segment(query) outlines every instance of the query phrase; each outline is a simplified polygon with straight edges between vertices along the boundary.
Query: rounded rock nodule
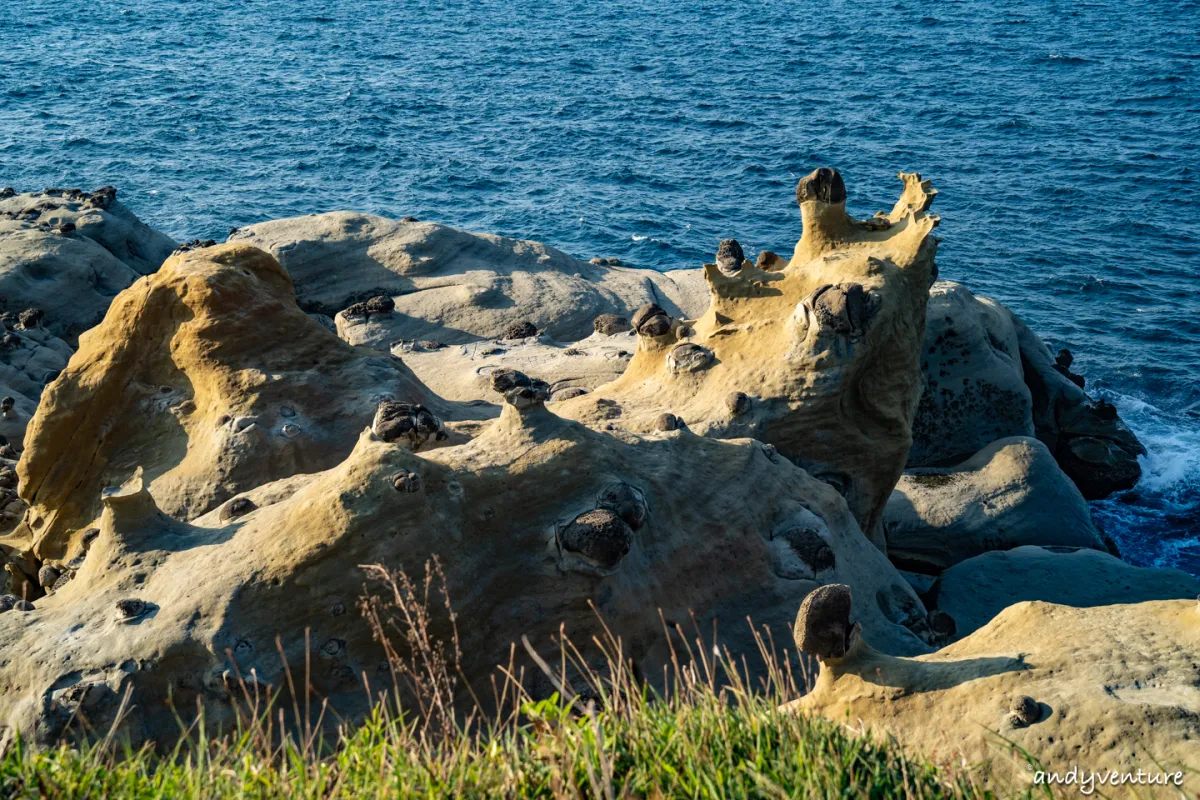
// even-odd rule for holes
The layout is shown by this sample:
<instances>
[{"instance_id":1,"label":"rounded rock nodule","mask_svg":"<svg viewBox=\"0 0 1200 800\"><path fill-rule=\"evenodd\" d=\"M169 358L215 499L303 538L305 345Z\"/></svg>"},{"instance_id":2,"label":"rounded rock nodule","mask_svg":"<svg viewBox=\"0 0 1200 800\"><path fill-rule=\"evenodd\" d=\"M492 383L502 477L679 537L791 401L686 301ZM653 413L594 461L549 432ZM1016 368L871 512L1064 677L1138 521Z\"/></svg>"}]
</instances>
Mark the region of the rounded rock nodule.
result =
<instances>
[{"instance_id":1,"label":"rounded rock nodule","mask_svg":"<svg viewBox=\"0 0 1200 800\"><path fill-rule=\"evenodd\" d=\"M420 477L417 473L409 471L401 471L392 476L392 481L393 487L398 491L402 493L415 493L420 491L422 487L422 482Z\"/></svg>"},{"instance_id":2,"label":"rounded rock nodule","mask_svg":"<svg viewBox=\"0 0 1200 800\"><path fill-rule=\"evenodd\" d=\"M819 587L808 594L800 606L795 625L794 634L797 647L802 652L822 659L839 658L845 655L850 646L854 628L851 623L852 596L850 587L844 584L830 584Z\"/></svg>"},{"instance_id":3,"label":"rounded rock nodule","mask_svg":"<svg viewBox=\"0 0 1200 800\"><path fill-rule=\"evenodd\" d=\"M716 265L723 274L731 276L737 273L742 269L745 258L744 252L739 242L735 239L725 239L720 242L718 248L716 256Z\"/></svg>"},{"instance_id":4,"label":"rounded rock nodule","mask_svg":"<svg viewBox=\"0 0 1200 800\"><path fill-rule=\"evenodd\" d=\"M249 498L241 497L230 501L222 510L220 517L222 520L227 521L241 517L257 509L257 505Z\"/></svg>"},{"instance_id":5,"label":"rounded rock nodule","mask_svg":"<svg viewBox=\"0 0 1200 800\"><path fill-rule=\"evenodd\" d=\"M597 496L597 505L599 509L609 510L616 514L634 531L638 530L644 526L648 519L649 513L643 493L629 484L622 482L615 482L604 487Z\"/></svg>"},{"instance_id":6,"label":"rounded rock nodule","mask_svg":"<svg viewBox=\"0 0 1200 800\"><path fill-rule=\"evenodd\" d=\"M632 547L633 531L617 513L608 509L597 509L579 515L560 532L559 540L564 550L582 556L606 569L614 568Z\"/></svg>"},{"instance_id":7,"label":"rounded rock nodule","mask_svg":"<svg viewBox=\"0 0 1200 800\"><path fill-rule=\"evenodd\" d=\"M671 318L660 306L651 303L641 307L632 317L631 324L634 330L640 335L654 337L663 336L671 330Z\"/></svg>"},{"instance_id":8,"label":"rounded rock nodule","mask_svg":"<svg viewBox=\"0 0 1200 800\"><path fill-rule=\"evenodd\" d=\"M688 373L700 371L709 366L714 361L714 355L712 351L702 346L692 343L681 343L672 348L666 357L667 366L672 372L681 373Z\"/></svg>"}]
</instances>

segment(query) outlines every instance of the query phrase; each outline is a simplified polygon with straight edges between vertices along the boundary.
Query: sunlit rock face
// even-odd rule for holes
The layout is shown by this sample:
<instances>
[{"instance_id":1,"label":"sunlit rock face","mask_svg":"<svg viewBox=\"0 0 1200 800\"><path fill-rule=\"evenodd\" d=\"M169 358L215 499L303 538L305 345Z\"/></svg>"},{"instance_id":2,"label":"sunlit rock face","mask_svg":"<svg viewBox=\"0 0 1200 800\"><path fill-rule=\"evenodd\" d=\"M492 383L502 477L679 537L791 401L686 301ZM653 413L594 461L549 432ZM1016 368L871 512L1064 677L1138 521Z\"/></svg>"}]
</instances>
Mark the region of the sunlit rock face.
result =
<instances>
[{"instance_id":1,"label":"sunlit rock face","mask_svg":"<svg viewBox=\"0 0 1200 800\"><path fill-rule=\"evenodd\" d=\"M756 266L743 259L737 242L723 242L716 263L704 267L712 304L698 320L680 320L656 304L642 308L631 320L639 335L638 348L622 377L590 394L561 404L561 413L594 425L606 423L633 431L653 430L662 414L671 413L694 432L717 437L754 436L840 490L861 525L881 547L880 513L904 466L911 441L911 427L922 385L918 355L925 327L926 298L935 275L935 241L930 234L939 219L928 211L936 193L918 174L902 174L903 193L891 212L860 221L849 216L845 210L846 189L836 170L820 169L800 181L796 191L804 230L790 261L764 253Z\"/></svg>"}]
</instances>

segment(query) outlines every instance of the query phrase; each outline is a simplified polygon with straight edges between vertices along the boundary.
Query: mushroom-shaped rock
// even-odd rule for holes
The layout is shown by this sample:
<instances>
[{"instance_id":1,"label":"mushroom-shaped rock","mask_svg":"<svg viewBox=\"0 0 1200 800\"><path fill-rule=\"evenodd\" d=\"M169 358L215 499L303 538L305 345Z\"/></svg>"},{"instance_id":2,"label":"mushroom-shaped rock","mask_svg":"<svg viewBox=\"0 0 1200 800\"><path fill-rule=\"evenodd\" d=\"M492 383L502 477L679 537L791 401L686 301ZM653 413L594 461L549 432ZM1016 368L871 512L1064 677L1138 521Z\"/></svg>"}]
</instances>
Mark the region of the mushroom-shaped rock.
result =
<instances>
[{"instance_id":1,"label":"mushroom-shaped rock","mask_svg":"<svg viewBox=\"0 0 1200 800\"><path fill-rule=\"evenodd\" d=\"M543 381L532 379L520 371L508 369L499 369L492 373L492 383L493 389L505 398L505 402L519 409L527 409L544 405L549 396L549 386Z\"/></svg>"},{"instance_id":2,"label":"mushroom-shaped rock","mask_svg":"<svg viewBox=\"0 0 1200 800\"><path fill-rule=\"evenodd\" d=\"M797 185L796 194L797 201L802 204L811 201L816 201L829 204L845 203L847 197L846 186L839 172L835 169L822 166L800 180Z\"/></svg>"},{"instance_id":3,"label":"mushroom-shaped rock","mask_svg":"<svg viewBox=\"0 0 1200 800\"><path fill-rule=\"evenodd\" d=\"M569 553L581 556L605 569L613 569L632 547L633 532L623 519L614 511L602 508L580 514L559 532L560 546Z\"/></svg>"},{"instance_id":4,"label":"mushroom-shaped rock","mask_svg":"<svg viewBox=\"0 0 1200 800\"><path fill-rule=\"evenodd\" d=\"M372 425L372 430L376 436L386 442L398 443L407 442L415 452L431 440L440 440L446 438L442 422L427 408L419 404L384 401L379 404Z\"/></svg>"},{"instance_id":5,"label":"mushroom-shaped rock","mask_svg":"<svg viewBox=\"0 0 1200 800\"><path fill-rule=\"evenodd\" d=\"M743 250L739 242L735 239L725 239L720 242L716 256L716 266L724 275L733 275L741 271L745 258Z\"/></svg>"},{"instance_id":6,"label":"mushroom-shaped rock","mask_svg":"<svg viewBox=\"0 0 1200 800\"><path fill-rule=\"evenodd\" d=\"M904 190L888 218L893 224L885 230L861 226L845 212L845 187L834 170L820 170L800 183L802 234L789 263L766 270L744 263L733 277L711 264L703 268L711 303L700 318L674 321L655 304L641 309L632 321L641 339L622 376L586 395L556 405L556 414L599 427L605 424L606 400L622 407L622 428L634 433L653 431L664 411L683 417L693 432L707 437L751 437L776 446L781 454L816 476L838 476L845 499L871 540L880 548L884 544L881 515L888 496L902 472L912 440L912 423L923 385L920 354L937 241L931 235L938 218L926 212L934 190L916 174L902 176ZM731 414L725 398L734 388L753 393L754 414Z\"/></svg>"},{"instance_id":7,"label":"mushroom-shaped rock","mask_svg":"<svg viewBox=\"0 0 1200 800\"><path fill-rule=\"evenodd\" d=\"M632 327L640 336L657 337L665 335L670 331L672 322L670 316L658 305L652 303L641 307L633 316L631 320Z\"/></svg>"},{"instance_id":8,"label":"mushroom-shaped rock","mask_svg":"<svg viewBox=\"0 0 1200 800\"><path fill-rule=\"evenodd\" d=\"M806 596L800 607L796 620L794 634L797 647L802 652L823 660L840 658L847 653L857 633L850 619L852 604L851 588L843 584L831 584L818 587Z\"/></svg>"}]
</instances>

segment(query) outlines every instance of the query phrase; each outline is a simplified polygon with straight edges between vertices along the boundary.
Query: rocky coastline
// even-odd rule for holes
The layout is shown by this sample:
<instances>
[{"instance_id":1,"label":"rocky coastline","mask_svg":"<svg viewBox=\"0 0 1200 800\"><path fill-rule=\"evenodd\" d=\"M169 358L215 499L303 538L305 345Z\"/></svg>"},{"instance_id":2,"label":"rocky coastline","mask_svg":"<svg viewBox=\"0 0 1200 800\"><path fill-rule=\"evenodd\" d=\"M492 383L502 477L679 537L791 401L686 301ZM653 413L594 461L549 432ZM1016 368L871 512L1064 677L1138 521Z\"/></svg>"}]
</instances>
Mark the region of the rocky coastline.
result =
<instances>
[{"instance_id":1,"label":"rocky coastline","mask_svg":"<svg viewBox=\"0 0 1200 800\"><path fill-rule=\"evenodd\" d=\"M749 617L819 677L793 708L892 735L942 763L986 762L996 776L1022 775L1020 749L1051 766L1092 762L1116 769L1188 761L1200 736L1200 581L1181 571L1132 567L1093 521L1087 503L1134 486L1145 450L1111 404L1091 398L1067 351L1054 352L1011 310L937 274L935 188L919 174L903 174L896 204L864 220L849 216L842 176L822 167L798 182L799 239L789 257L764 250L752 263L734 238L721 242L710 265L664 273L573 257L546 244L460 231L437 223L340 211L265 222L232 231L227 242L176 242L140 222L113 190L0 191L0 550L5 566L0 618L0 731L44 747L72 734L79 717L101 732L115 722L137 744L177 734L176 711L202 705L214 723L235 716L231 674L278 686L286 663L315 662L312 685L345 718L368 712L360 677L386 675L388 657L354 608L364 592L364 563L418 569L437 556L459 619L465 679L477 695L522 635L541 648L563 627L580 643L608 629L620 636L638 673L652 683L672 653L664 624L694 618L735 653L755 649Z\"/></svg>"}]
</instances>

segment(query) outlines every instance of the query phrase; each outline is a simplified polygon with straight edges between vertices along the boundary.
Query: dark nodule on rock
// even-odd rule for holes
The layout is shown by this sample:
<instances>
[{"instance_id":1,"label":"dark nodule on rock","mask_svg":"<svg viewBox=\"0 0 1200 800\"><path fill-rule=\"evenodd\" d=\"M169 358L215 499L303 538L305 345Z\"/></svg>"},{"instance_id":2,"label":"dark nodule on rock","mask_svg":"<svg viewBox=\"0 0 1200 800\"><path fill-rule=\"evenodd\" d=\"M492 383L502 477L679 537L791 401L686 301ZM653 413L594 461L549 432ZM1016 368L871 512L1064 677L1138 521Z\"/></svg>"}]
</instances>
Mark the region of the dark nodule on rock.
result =
<instances>
[{"instance_id":1,"label":"dark nodule on rock","mask_svg":"<svg viewBox=\"0 0 1200 800\"><path fill-rule=\"evenodd\" d=\"M668 367L675 372L689 373L703 370L711 364L714 357L712 351L702 346L691 343L683 343L675 346L668 354L667 359Z\"/></svg>"},{"instance_id":2,"label":"dark nodule on rock","mask_svg":"<svg viewBox=\"0 0 1200 800\"><path fill-rule=\"evenodd\" d=\"M560 544L566 551L581 555L605 568L613 568L628 553L632 546L633 532L623 519L614 512L607 509L598 509L580 514L560 532Z\"/></svg>"},{"instance_id":3,"label":"dark nodule on rock","mask_svg":"<svg viewBox=\"0 0 1200 800\"><path fill-rule=\"evenodd\" d=\"M245 515L257 509L257 505L248 498L243 497L236 498L227 504L222 510L220 515L221 519L227 521L235 519Z\"/></svg>"},{"instance_id":4,"label":"dark nodule on rock","mask_svg":"<svg viewBox=\"0 0 1200 800\"><path fill-rule=\"evenodd\" d=\"M827 570L835 568L836 560L834 552L826 540L815 531L804 527L795 527L776 534L775 538L783 539L800 560L808 566L814 574Z\"/></svg>"},{"instance_id":5,"label":"dark nodule on rock","mask_svg":"<svg viewBox=\"0 0 1200 800\"><path fill-rule=\"evenodd\" d=\"M38 583L44 589L50 589L58 581L62 574L60 570L51 565L43 565L38 572Z\"/></svg>"},{"instance_id":6,"label":"dark nodule on rock","mask_svg":"<svg viewBox=\"0 0 1200 800\"><path fill-rule=\"evenodd\" d=\"M422 405L389 401L379 403L372 426L372 431L377 437L386 442L396 442L406 438L416 450L431 439L440 440L446 438L441 421Z\"/></svg>"},{"instance_id":7,"label":"dark nodule on rock","mask_svg":"<svg viewBox=\"0 0 1200 800\"><path fill-rule=\"evenodd\" d=\"M202 240L200 239L193 239L183 243L176 248L174 252L176 254L184 253L215 246L217 244L215 240L209 239Z\"/></svg>"},{"instance_id":8,"label":"dark nodule on rock","mask_svg":"<svg viewBox=\"0 0 1200 800\"><path fill-rule=\"evenodd\" d=\"M521 321L512 324L507 327L500 338L505 339L521 339L536 336L539 330L530 321Z\"/></svg>"},{"instance_id":9,"label":"dark nodule on rock","mask_svg":"<svg viewBox=\"0 0 1200 800\"><path fill-rule=\"evenodd\" d=\"M600 492L597 498L597 506L601 509L605 509L617 514L632 529L636 531L643 527L648 519L649 513L643 494L629 484L622 482L606 485Z\"/></svg>"},{"instance_id":10,"label":"dark nodule on rock","mask_svg":"<svg viewBox=\"0 0 1200 800\"><path fill-rule=\"evenodd\" d=\"M938 610L934 610L929 614L928 618L930 629L939 636L948 638L952 637L956 634L957 628L956 622L951 615L944 611Z\"/></svg>"},{"instance_id":11,"label":"dark nodule on rock","mask_svg":"<svg viewBox=\"0 0 1200 800\"><path fill-rule=\"evenodd\" d=\"M736 416L743 414L749 410L750 404L750 397L743 392L733 392L726 396L726 405L731 414Z\"/></svg>"},{"instance_id":12,"label":"dark nodule on rock","mask_svg":"<svg viewBox=\"0 0 1200 800\"><path fill-rule=\"evenodd\" d=\"M603 335L609 336L625 332L631 329L631 323L625 318L616 314L601 314L594 319L593 324L594 330Z\"/></svg>"},{"instance_id":13,"label":"dark nodule on rock","mask_svg":"<svg viewBox=\"0 0 1200 800\"><path fill-rule=\"evenodd\" d=\"M725 239L720 242L718 248L716 256L716 263L719 270L726 275L733 275L741 270L745 259L744 252L739 242L735 239Z\"/></svg>"},{"instance_id":14,"label":"dark nodule on rock","mask_svg":"<svg viewBox=\"0 0 1200 800\"><path fill-rule=\"evenodd\" d=\"M631 320L632 327L640 335L656 337L664 335L670 331L671 325L671 318L662 308L652 303L641 307L633 316Z\"/></svg>"},{"instance_id":15,"label":"dark nodule on rock","mask_svg":"<svg viewBox=\"0 0 1200 800\"><path fill-rule=\"evenodd\" d=\"M802 652L822 659L839 658L845 655L851 645L854 632L850 619L852 600L850 587L844 584L831 584L819 587L804 598L796 620L794 634L797 647Z\"/></svg>"},{"instance_id":16,"label":"dark nodule on rock","mask_svg":"<svg viewBox=\"0 0 1200 800\"><path fill-rule=\"evenodd\" d=\"M655 428L660 431L668 432L677 430L681 425L681 420L673 414L669 413L663 413L656 419Z\"/></svg>"},{"instance_id":17,"label":"dark nodule on rock","mask_svg":"<svg viewBox=\"0 0 1200 800\"><path fill-rule=\"evenodd\" d=\"M372 297L365 301L353 304L344 310L343 317L369 317L373 315L381 315L393 313L396 304L391 296L380 295Z\"/></svg>"},{"instance_id":18,"label":"dark nodule on rock","mask_svg":"<svg viewBox=\"0 0 1200 800\"><path fill-rule=\"evenodd\" d=\"M814 294L812 306L822 326L840 334L857 334L864 331L869 320L870 302L862 285L857 283L823 287Z\"/></svg>"},{"instance_id":19,"label":"dark nodule on rock","mask_svg":"<svg viewBox=\"0 0 1200 800\"><path fill-rule=\"evenodd\" d=\"M0 613L12 610L25 611L31 611L35 609L33 604L14 595L8 594L0 595Z\"/></svg>"},{"instance_id":20,"label":"dark nodule on rock","mask_svg":"<svg viewBox=\"0 0 1200 800\"><path fill-rule=\"evenodd\" d=\"M1033 724L1039 720L1042 712L1039 703L1032 697L1022 694L1014 699L1010 708L1010 718L1016 728Z\"/></svg>"},{"instance_id":21,"label":"dark nodule on rock","mask_svg":"<svg viewBox=\"0 0 1200 800\"><path fill-rule=\"evenodd\" d=\"M420 476L416 473L409 471L402 471L395 474L392 478L393 485L396 490L403 493L415 493L420 491L422 487L422 482Z\"/></svg>"},{"instance_id":22,"label":"dark nodule on rock","mask_svg":"<svg viewBox=\"0 0 1200 800\"><path fill-rule=\"evenodd\" d=\"M844 182L837 170L823 166L798 181L796 192L797 202L802 203L813 200L833 204L846 202L847 196Z\"/></svg>"},{"instance_id":23,"label":"dark nodule on rock","mask_svg":"<svg viewBox=\"0 0 1200 800\"><path fill-rule=\"evenodd\" d=\"M118 601L116 605L119 617L126 620L135 619L146 614L150 610L151 605L140 599L132 598Z\"/></svg>"},{"instance_id":24,"label":"dark nodule on rock","mask_svg":"<svg viewBox=\"0 0 1200 800\"><path fill-rule=\"evenodd\" d=\"M28 308L18 314L17 321L18 327L24 330L32 330L38 327L44 321L45 315L41 309L35 308Z\"/></svg>"},{"instance_id":25,"label":"dark nodule on rock","mask_svg":"<svg viewBox=\"0 0 1200 800\"><path fill-rule=\"evenodd\" d=\"M549 396L549 385L543 381L532 379L523 373L516 370L506 369L499 369L492 373L492 386L494 390L504 396L506 402L520 409L528 408L544 404Z\"/></svg>"},{"instance_id":26,"label":"dark nodule on rock","mask_svg":"<svg viewBox=\"0 0 1200 800\"><path fill-rule=\"evenodd\" d=\"M7 416L12 412L15 406L15 398L6 395L0 402L0 412Z\"/></svg>"}]
</instances>

